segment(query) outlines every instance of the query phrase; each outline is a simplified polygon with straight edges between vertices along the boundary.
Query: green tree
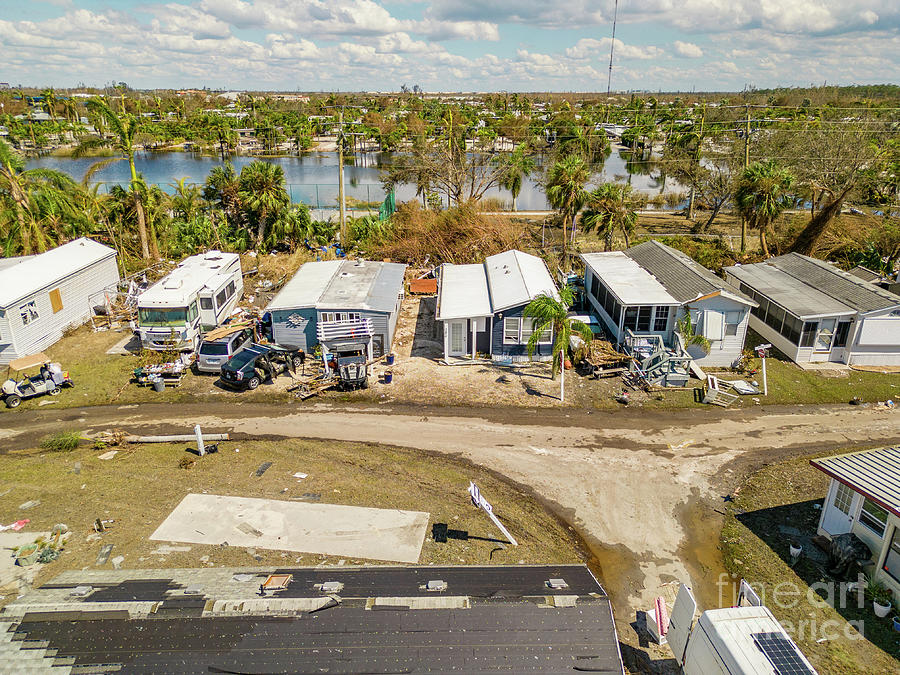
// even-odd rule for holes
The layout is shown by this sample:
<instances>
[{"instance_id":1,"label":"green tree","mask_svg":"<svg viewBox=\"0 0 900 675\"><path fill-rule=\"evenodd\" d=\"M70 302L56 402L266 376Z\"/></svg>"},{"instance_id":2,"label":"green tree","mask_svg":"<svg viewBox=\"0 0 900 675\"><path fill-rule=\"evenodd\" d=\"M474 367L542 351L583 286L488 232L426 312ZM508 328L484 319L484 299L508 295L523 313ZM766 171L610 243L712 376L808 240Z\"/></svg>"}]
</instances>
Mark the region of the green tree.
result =
<instances>
[{"instance_id":1,"label":"green tree","mask_svg":"<svg viewBox=\"0 0 900 675\"><path fill-rule=\"evenodd\" d=\"M560 213L562 220L564 255L568 236L568 223L572 224L571 238L574 243L576 228L576 216L584 204L587 197L585 186L590 178L590 172L583 159L579 156L571 155L563 158L553 164L548 173L545 185L545 191L549 204Z\"/></svg>"},{"instance_id":2,"label":"green tree","mask_svg":"<svg viewBox=\"0 0 900 675\"><path fill-rule=\"evenodd\" d=\"M580 321L568 316L568 310L574 300L572 289L566 286L559 290L559 299L547 294L540 294L525 307L522 317L533 320L533 331L527 345L528 356L532 357L537 348L542 334L548 330L552 331L551 376L554 380L558 373L562 371L561 391L560 400L564 400L564 360L571 336L577 335L589 343L593 338L590 329Z\"/></svg>"},{"instance_id":3,"label":"green tree","mask_svg":"<svg viewBox=\"0 0 900 675\"><path fill-rule=\"evenodd\" d=\"M788 171L778 166L774 160L753 163L746 168L740 176L735 194L735 199L738 210L751 227L759 230L760 246L764 255L768 258L767 232L772 222L793 203L788 194L794 183L794 176Z\"/></svg>"},{"instance_id":4,"label":"green tree","mask_svg":"<svg viewBox=\"0 0 900 675\"><path fill-rule=\"evenodd\" d=\"M529 177L535 169L535 163L532 157L527 154L527 146L524 144L519 144L514 150L509 157L506 158L506 173L500 183L501 187L510 191L512 198L512 203L513 211L517 211L517 200L522 188L523 180Z\"/></svg>"},{"instance_id":5,"label":"green tree","mask_svg":"<svg viewBox=\"0 0 900 675\"><path fill-rule=\"evenodd\" d=\"M73 150L73 157L81 157L94 149L104 147L111 148L120 153L122 157L100 160L89 171L89 175L115 161L127 160L129 166L131 179L130 186L134 195L134 214L136 218L141 248L141 255L145 260L152 256L156 261L160 258L156 242L149 238L145 210L140 199L138 186L139 178L135 165L135 153L139 140L138 136L139 122L135 116L125 113L117 114L104 99L96 98L85 103L89 111L102 120L106 127L112 135L110 137L102 136L85 139Z\"/></svg>"},{"instance_id":6,"label":"green tree","mask_svg":"<svg viewBox=\"0 0 900 675\"><path fill-rule=\"evenodd\" d=\"M621 231L627 248L630 244L630 238L634 232L637 221L637 209L639 204L630 185L611 182L606 182L588 194L584 211L581 217L582 228L587 232L594 231L604 240L605 250L611 250L615 231Z\"/></svg>"},{"instance_id":7,"label":"green tree","mask_svg":"<svg viewBox=\"0 0 900 675\"><path fill-rule=\"evenodd\" d=\"M257 160L245 166L241 171L239 179L239 195L248 216L248 226L256 231L256 244L259 248L264 244L266 232L271 220L277 219L283 210L289 206L290 198L287 192L283 169L279 165Z\"/></svg>"}]
</instances>

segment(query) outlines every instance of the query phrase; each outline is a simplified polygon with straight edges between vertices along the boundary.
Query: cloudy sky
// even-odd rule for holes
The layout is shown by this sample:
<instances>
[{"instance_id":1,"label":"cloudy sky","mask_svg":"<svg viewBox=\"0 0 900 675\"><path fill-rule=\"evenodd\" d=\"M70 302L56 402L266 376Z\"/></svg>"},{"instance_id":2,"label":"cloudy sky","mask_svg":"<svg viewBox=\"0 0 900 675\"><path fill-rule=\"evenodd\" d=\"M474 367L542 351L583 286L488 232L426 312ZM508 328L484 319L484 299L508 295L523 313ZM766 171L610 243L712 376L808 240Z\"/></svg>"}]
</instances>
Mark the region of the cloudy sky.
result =
<instances>
[{"instance_id":1,"label":"cloudy sky","mask_svg":"<svg viewBox=\"0 0 900 675\"><path fill-rule=\"evenodd\" d=\"M100 85L115 79L137 87L203 87L237 89L323 90L398 90L401 84L418 84L427 91L605 91L614 0L439 0L430 3L416 0L102 0L0 0L0 81L40 86ZM620 0L613 88L657 90L739 90L749 84L758 87L900 82L900 0Z\"/></svg>"}]
</instances>

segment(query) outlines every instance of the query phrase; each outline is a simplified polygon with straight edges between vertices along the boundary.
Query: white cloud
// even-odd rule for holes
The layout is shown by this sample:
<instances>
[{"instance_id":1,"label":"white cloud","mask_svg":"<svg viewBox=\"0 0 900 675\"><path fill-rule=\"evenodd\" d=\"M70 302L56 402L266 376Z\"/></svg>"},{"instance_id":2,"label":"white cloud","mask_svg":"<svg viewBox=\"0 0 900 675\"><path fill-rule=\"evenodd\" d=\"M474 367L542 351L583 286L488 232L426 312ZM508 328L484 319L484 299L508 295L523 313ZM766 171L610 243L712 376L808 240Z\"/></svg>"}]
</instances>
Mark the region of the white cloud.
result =
<instances>
[{"instance_id":1,"label":"white cloud","mask_svg":"<svg viewBox=\"0 0 900 675\"><path fill-rule=\"evenodd\" d=\"M682 57L691 58L701 58L703 55L703 50L698 45L688 42L684 42L676 39L673 44L676 53Z\"/></svg>"}]
</instances>

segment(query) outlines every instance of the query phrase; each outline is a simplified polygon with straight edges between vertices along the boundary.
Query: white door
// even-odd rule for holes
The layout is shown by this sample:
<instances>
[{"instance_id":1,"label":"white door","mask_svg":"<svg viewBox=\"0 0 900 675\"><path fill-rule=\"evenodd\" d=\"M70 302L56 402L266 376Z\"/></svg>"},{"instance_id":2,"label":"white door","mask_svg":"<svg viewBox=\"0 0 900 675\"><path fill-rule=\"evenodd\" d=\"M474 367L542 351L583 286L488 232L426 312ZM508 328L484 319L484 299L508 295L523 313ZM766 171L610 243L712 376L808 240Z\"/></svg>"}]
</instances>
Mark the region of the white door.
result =
<instances>
[{"instance_id":1,"label":"white door","mask_svg":"<svg viewBox=\"0 0 900 675\"><path fill-rule=\"evenodd\" d=\"M835 482L836 488L832 491L830 500L826 504L822 527L829 535L834 536L849 532L853 522L853 516L858 506L858 494L843 484Z\"/></svg>"},{"instance_id":2,"label":"white door","mask_svg":"<svg viewBox=\"0 0 900 675\"><path fill-rule=\"evenodd\" d=\"M831 350L836 323L836 319L831 319L824 319L820 320L815 342L815 351L820 352L827 352Z\"/></svg>"},{"instance_id":3,"label":"white door","mask_svg":"<svg viewBox=\"0 0 900 675\"><path fill-rule=\"evenodd\" d=\"M466 349L467 343L467 337L466 333L467 323L464 319L460 321L453 321L449 322L449 328L450 332L449 339L449 356L464 356L468 353Z\"/></svg>"},{"instance_id":4,"label":"white door","mask_svg":"<svg viewBox=\"0 0 900 675\"><path fill-rule=\"evenodd\" d=\"M683 665L686 651L693 625L693 620L697 605L690 588L681 583L671 614L667 636L669 645L679 665Z\"/></svg>"}]
</instances>

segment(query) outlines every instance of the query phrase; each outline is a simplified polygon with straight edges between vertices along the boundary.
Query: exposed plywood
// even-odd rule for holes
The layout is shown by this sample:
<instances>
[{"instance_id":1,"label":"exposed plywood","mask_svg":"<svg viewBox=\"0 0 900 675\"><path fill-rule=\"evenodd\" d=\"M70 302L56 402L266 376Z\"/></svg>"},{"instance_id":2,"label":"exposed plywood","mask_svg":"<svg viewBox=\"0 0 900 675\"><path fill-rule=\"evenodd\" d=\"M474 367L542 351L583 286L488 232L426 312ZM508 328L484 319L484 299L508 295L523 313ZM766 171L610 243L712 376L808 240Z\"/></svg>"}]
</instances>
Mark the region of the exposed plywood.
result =
<instances>
[{"instance_id":1,"label":"exposed plywood","mask_svg":"<svg viewBox=\"0 0 900 675\"><path fill-rule=\"evenodd\" d=\"M226 542L231 545L411 563L418 561L429 518L429 513L421 512L368 508L340 505L299 503L275 500L199 494L188 494L151 536L150 540L216 545Z\"/></svg>"},{"instance_id":2,"label":"exposed plywood","mask_svg":"<svg viewBox=\"0 0 900 675\"><path fill-rule=\"evenodd\" d=\"M57 313L63 309L63 305L61 297L60 289L56 288L49 292L49 296L52 310L54 314Z\"/></svg>"}]
</instances>

